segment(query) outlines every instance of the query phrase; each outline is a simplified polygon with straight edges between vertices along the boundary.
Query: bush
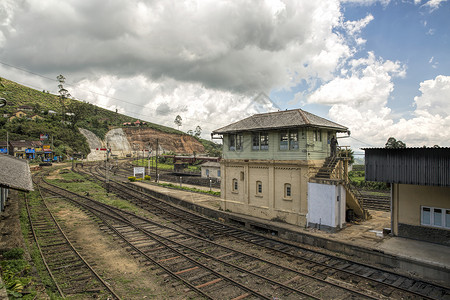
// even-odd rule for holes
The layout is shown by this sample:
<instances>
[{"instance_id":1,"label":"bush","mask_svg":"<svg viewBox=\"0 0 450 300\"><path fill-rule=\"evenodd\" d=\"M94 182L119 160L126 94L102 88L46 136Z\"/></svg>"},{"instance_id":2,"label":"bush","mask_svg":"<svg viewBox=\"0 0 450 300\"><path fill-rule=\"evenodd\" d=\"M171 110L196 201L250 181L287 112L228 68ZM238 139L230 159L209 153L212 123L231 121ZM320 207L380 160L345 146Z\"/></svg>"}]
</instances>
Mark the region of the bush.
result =
<instances>
[{"instance_id":1,"label":"bush","mask_svg":"<svg viewBox=\"0 0 450 300\"><path fill-rule=\"evenodd\" d=\"M24 252L25 251L21 248L15 248L3 253L4 260L5 259L9 260L14 259L22 259Z\"/></svg>"},{"instance_id":2,"label":"bush","mask_svg":"<svg viewBox=\"0 0 450 300\"><path fill-rule=\"evenodd\" d=\"M131 176L127 178L129 179L128 180L131 182L135 182L137 180L135 176Z\"/></svg>"},{"instance_id":3,"label":"bush","mask_svg":"<svg viewBox=\"0 0 450 300\"><path fill-rule=\"evenodd\" d=\"M151 176L149 175L145 175L144 180L146 180L150 181L151 180Z\"/></svg>"}]
</instances>

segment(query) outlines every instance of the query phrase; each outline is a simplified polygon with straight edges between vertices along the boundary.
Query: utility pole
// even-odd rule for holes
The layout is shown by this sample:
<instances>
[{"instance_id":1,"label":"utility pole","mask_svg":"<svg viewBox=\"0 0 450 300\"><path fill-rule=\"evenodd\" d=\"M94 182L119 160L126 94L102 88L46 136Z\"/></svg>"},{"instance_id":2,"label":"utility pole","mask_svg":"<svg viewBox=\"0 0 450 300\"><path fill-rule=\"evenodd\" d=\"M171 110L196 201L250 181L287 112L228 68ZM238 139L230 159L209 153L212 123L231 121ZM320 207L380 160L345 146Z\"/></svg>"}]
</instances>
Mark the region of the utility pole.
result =
<instances>
[{"instance_id":1,"label":"utility pole","mask_svg":"<svg viewBox=\"0 0 450 300\"><path fill-rule=\"evenodd\" d=\"M159 144L159 140L157 137L156 142L156 163L155 161L156 167L156 171L155 182L159 181L158 180L158 156Z\"/></svg>"},{"instance_id":2,"label":"utility pole","mask_svg":"<svg viewBox=\"0 0 450 300\"><path fill-rule=\"evenodd\" d=\"M9 155L9 132L7 132L7 155Z\"/></svg>"},{"instance_id":3,"label":"utility pole","mask_svg":"<svg viewBox=\"0 0 450 300\"><path fill-rule=\"evenodd\" d=\"M109 144L107 143L106 155L105 168L105 176L106 188L106 192L109 193L109 186L108 169L109 153Z\"/></svg>"}]
</instances>

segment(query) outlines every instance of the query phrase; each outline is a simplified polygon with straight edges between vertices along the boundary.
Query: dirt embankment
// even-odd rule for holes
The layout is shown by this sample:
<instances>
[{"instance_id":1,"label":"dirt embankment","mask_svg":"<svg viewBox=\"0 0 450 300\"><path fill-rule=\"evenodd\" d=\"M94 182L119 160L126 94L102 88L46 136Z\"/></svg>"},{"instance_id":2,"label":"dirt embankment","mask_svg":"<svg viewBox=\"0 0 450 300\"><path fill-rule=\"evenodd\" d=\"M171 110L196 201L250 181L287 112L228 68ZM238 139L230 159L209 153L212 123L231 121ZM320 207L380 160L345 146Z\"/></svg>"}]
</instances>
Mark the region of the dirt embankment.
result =
<instances>
[{"instance_id":1,"label":"dirt embankment","mask_svg":"<svg viewBox=\"0 0 450 300\"><path fill-rule=\"evenodd\" d=\"M146 149L150 148L154 151L156 151L157 145L157 140L158 138L159 152L174 152L178 154L191 154L195 151L197 154L206 152L203 146L196 138L189 135L185 135L166 133L149 128L123 128L123 129L131 146L136 145L138 149Z\"/></svg>"}]
</instances>

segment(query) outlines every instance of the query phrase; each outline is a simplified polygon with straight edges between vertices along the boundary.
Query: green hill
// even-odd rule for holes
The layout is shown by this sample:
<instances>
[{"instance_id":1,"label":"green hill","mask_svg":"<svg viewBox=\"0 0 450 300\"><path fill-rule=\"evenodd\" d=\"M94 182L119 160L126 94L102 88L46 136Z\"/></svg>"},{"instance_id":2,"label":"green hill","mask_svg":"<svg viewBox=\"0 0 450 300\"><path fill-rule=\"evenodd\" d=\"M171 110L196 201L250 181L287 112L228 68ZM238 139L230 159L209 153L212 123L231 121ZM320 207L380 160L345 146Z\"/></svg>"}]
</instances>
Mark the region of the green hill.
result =
<instances>
[{"instance_id":1,"label":"green hill","mask_svg":"<svg viewBox=\"0 0 450 300\"><path fill-rule=\"evenodd\" d=\"M78 127L90 130L102 139L109 130L120 126L125 122L133 122L137 119L105 109L89 103L71 99L65 99L64 103L65 115L63 121L63 106L58 96L44 91L39 91L0 77L0 98L6 98L7 106L0 108L0 140L6 141L7 131L11 140L38 140L41 134L48 134L53 137L54 150L57 155L71 155L74 151L87 155L90 151L85 137L78 131ZM167 133L186 134L178 130L168 127L148 122L145 126ZM24 105L32 107L32 111L26 111L27 117L8 120L17 111L19 107ZM204 140L200 141L210 149L218 150L214 143ZM31 120L30 116L40 116L35 120Z\"/></svg>"}]
</instances>

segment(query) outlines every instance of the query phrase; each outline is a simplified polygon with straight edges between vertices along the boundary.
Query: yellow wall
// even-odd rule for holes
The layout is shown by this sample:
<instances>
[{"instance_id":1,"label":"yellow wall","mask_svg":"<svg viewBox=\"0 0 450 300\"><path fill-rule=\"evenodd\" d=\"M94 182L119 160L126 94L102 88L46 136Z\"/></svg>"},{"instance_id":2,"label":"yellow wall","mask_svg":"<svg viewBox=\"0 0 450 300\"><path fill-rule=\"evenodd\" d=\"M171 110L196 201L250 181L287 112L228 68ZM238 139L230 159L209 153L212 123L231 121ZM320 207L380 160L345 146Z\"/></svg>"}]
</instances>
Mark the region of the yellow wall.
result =
<instances>
[{"instance_id":1,"label":"yellow wall","mask_svg":"<svg viewBox=\"0 0 450 300\"><path fill-rule=\"evenodd\" d=\"M417 226L420 226L421 220L421 206L426 206L450 209L450 187L423 186L422 185L392 184L393 213L392 211L393 230L394 234L398 234L398 228L397 224L400 223Z\"/></svg>"},{"instance_id":2,"label":"yellow wall","mask_svg":"<svg viewBox=\"0 0 450 300\"><path fill-rule=\"evenodd\" d=\"M318 166L322 165L324 161L277 161L269 160L263 161L251 160L247 161L241 160L221 160L222 177L221 194L224 201L222 203L222 209L267 219L279 218L284 220L288 223L303 226L306 224L307 203L307 184L310 177L314 176ZM284 186L287 183L291 185L291 197L286 199L285 195ZM232 183L234 178L238 179L239 183L239 189L237 193L232 191ZM257 194L257 181L261 181L262 185L262 194ZM243 179L241 172L243 172Z\"/></svg>"}]
</instances>

